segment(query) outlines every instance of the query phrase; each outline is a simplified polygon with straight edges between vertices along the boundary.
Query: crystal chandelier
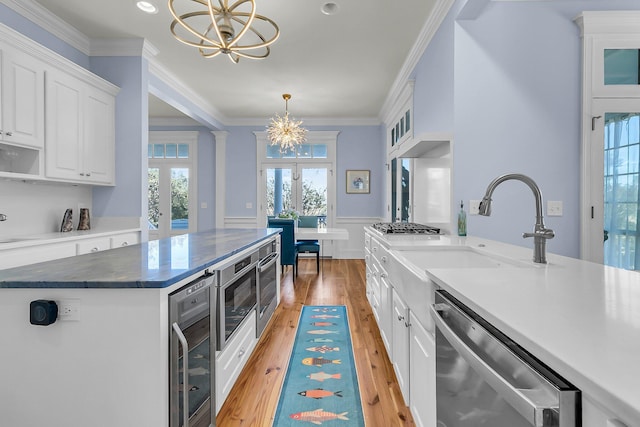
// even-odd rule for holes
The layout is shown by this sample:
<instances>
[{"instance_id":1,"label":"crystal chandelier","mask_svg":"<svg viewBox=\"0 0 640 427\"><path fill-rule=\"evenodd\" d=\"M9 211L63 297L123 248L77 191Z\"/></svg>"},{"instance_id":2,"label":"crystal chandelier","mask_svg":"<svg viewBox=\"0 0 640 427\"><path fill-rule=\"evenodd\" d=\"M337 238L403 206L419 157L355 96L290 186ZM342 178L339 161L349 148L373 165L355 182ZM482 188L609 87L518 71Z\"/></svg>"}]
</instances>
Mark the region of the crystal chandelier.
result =
<instances>
[{"instance_id":1,"label":"crystal chandelier","mask_svg":"<svg viewBox=\"0 0 640 427\"><path fill-rule=\"evenodd\" d=\"M281 95L285 101L285 112L284 116L281 116L276 113L275 117L271 119L271 123L267 128L268 137L272 145L280 145L280 152L284 152L294 150L296 146L306 141L306 136L307 130L301 126L302 122L289 117L288 108L288 101L291 97L290 93Z\"/></svg>"},{"instance_id":2,"label":"crystal chandelier","mask_svg":"<svg viewBox=\"0 0 640 427\"><path fill-rule=\"evenodd\" d=\"M175 38L183 43L197 48L202 56L206 58L211 58L221 54L226 54L234 63L238 63L240 57L255 59L266 58L270 53L269 45L276 41L280 33L277 24L272 20L264 16L256 14L255 0L239 0L229 5L229 0L168 0L169 9L174 18L170 26L171 31ZM179 3L183 5L197 6L197 10L181 10L177 13L174 3ZM263 34L268 33L270 38Z\"/></svg>"}]
</instances>

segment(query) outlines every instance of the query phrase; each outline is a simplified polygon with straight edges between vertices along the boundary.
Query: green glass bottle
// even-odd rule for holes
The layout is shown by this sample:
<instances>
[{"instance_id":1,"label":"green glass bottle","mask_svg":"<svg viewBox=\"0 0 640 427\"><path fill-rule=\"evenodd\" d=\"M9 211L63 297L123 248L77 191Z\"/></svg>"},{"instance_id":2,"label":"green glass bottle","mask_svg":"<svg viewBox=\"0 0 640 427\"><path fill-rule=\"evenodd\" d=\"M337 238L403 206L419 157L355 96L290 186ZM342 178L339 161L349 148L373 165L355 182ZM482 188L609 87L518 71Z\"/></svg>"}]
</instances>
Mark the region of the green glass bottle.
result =
<instances>
[{"instance_id":1,"label":"green glass bottle","mask_svg":"<svg viewBox=\"0 0 640 427\"><path fill-rule=\"evenodd\" d=\"M466 213L463 206L463 202L461 199L460 207L460 211L458 215L458 235L461 236L466 236L467 234Z\"/></svg>"}]
</instances>

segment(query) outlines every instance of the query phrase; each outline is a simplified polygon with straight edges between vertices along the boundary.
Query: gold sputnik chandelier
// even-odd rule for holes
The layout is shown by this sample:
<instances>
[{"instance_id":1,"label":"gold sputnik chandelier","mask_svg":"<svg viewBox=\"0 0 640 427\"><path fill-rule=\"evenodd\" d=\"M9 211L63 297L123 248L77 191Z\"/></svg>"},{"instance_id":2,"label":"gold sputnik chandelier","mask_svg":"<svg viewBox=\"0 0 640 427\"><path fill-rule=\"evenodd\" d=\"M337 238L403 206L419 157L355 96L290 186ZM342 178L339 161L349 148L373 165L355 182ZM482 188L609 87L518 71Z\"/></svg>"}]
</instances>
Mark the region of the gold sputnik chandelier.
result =
<instances>
[{"instance_id":1,"label":"gold sputnik chandelier","mask_svg":"<svg viewBox=\"0 0 640 427\"><path fill-rule=\"evenodd\" d=\"M230 0L168 0L169 9L174 18L170 26L171 31L175 38L185 44L197 48L202 56L206 58L211 58L221 54L226 54L234 63L238 63L240 57L255 59L266 58L270 53L269 46L277 40L280 33L277 24L272 20L264 16L256 14L255 0L239 0L230 4ZM197 6L197 10L182 10L185 6ZM178 13L173 3L180 3L182 7Z\"/></svg>"},{"instance_id":2,"label":"gold sputnik chandelier","mask_svg":"<svg viewBox=\"0 0 640 427\"><path fill-rule=\"evenodd\" d=\"M277 114L271 119L271 123L267 128L267 132L271 145L280 145L280 152L284 152L293 150L299 145L306 141L306 136L307 130L301 126L302 121L296 121L293 117L289 118L288 107L288 101L291 97L290 93L281 95L285 101L285 113L283 117Z\"/></svg>"}]
</instances>

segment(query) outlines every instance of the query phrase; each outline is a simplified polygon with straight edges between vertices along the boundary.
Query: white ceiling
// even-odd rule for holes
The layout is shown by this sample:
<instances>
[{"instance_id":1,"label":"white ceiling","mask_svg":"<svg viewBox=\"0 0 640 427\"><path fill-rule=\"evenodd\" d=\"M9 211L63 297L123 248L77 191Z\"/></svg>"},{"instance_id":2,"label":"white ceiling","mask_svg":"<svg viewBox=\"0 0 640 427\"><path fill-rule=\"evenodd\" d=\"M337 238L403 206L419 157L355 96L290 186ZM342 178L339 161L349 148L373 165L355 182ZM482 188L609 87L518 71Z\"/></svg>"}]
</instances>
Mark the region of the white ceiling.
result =
<instances>
[{"instance_id":1,"label":"white ceiling","mask_svg":"<svg viewBox=\"0 0 640 427\"><path fill-rule=\"evenodd\" d=\"M154 61L215 107L220 117L216 117L220 122L265 120L284 109L283 92L292 93L288 111L297 119L347 118L352 119L378 119L390 90L435 5L438 0L403 0L390 2L381 0L331 0L339 5L339 13L331 16L324 15L320 9L327 0L257 0L257 12L274 20L280 28L281 36L271 47L271 55L263 60L241 59L239 64L234 64L224 55L209 59L202 58L196 49L180 43L170 34L169 27L172 19L165 0L152 0L160 10L156 15L147 15L136 9L135 0L35 0L40 4L90 38L145 38L159 51ZM178 110L157 105L157 99L151 96L150 115L169 117L180 115ZM194 0L174 0L189 3Z\"/></svg>"}]
</instances>

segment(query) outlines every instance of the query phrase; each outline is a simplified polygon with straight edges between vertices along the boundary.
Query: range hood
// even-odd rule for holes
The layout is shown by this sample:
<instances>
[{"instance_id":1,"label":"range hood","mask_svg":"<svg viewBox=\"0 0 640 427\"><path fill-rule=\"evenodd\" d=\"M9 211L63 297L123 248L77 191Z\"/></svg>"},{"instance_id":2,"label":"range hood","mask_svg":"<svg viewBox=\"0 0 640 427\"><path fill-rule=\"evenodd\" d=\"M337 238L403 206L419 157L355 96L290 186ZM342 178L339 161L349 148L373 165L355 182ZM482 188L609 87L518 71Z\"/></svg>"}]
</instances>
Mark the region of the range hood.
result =
<instances>
[{"instance_id":1,"label":"range hood","mask_svg":"<svg viewBox=\"0 0 640 427\"><path fill-rule=\"evenodd\" d=\"M450 155L453 136L451 133L439 132L430 132L421 134L411 139L404 141L399 147L395 156L403 158L441 158Z\"/></svg>"}]
</instances>

